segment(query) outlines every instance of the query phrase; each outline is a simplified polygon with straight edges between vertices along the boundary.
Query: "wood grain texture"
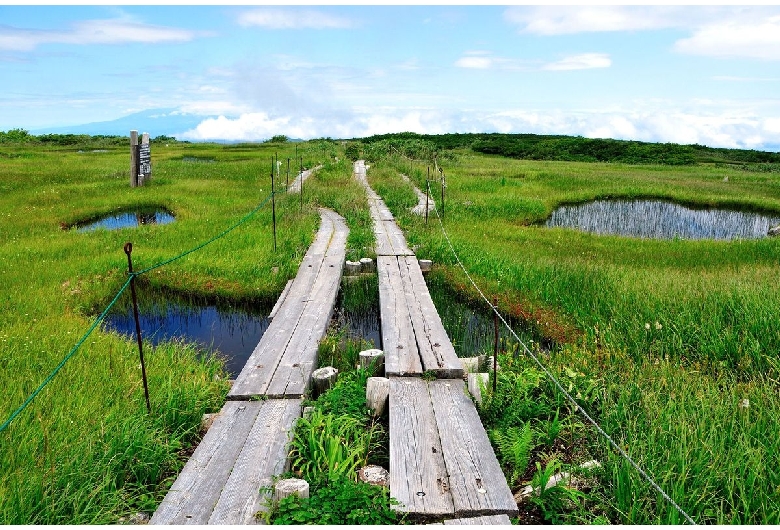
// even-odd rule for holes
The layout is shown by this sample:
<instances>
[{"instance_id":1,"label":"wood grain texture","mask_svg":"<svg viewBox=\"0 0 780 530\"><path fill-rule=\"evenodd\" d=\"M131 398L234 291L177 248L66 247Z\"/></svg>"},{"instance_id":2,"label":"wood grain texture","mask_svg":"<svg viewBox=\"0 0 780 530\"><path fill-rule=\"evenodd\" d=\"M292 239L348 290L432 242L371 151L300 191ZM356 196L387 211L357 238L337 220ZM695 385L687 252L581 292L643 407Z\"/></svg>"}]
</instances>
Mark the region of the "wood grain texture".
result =
<instances>
[{"instance_id":1,"label":"wood grain texture","mask_svg":"<svg viewBox=\"0 0 780 530\"><path fill-rule=\"evenodd\" d=\"M518 513L518 509L473 403L466 393L463 380L436 380L429 383L430 393L450 484L450 489L456 514L465 516L474 515L498 514L502 513L513 516Z\"/></svg>"},{"instance_id":2,"label":"wood grain texture","mask_svg":"<svg viewBox=\"0 0 780 530\"><path fill-rule=\"evenodd\" d=\"M406 378L390 377L389 410L390 456L390 476L389 481L390 495L402 503L394 508L401 511L434 515L454 514L454 509L449 487L439 434L426 382L417 378Z\"/></svg>"},{"instance_id":3,"label":"wood grain texture","mask_svg":"<svg viewBox=\"0 0 780 530\"><path fill-rule=\"evenodd\" d=\"M206 524L218 500L223 488L244 445L244 441L254 425L262 404L258 402L227 402L185 466L151 519L150 524Z\"/></svg>"},{"instance_id":4,"label":"wood grain texture","mask_svg":"<svg viewBox=\"0 0 780 530\"><path fill-rule=\"evenodd\" d=\"M320 209L321 224L314 242L306 253L288 293L268 328L237 378L228 395L228 399L245 399L262 395L274 397L302 395L308 386L311 372L316 362L317 344L324 334L333 311L343 267L348 230L345 221L337 214L328 210Z\"/></svg>"},{"instance_id":5,"label":"wood grain texture","mask_svg":"<svg viewBox=\"0 0 780 530\"><path fill-rule=\"evenodd\" d=\"M264 489L272 487L272 477L283 473L287 467L287 456L294 426L301 413L301 400L297 399L264 400L251 430L246 438L241 452L237 458L219 499L207 524L257 524L256 514L265 509L264 502L271 494Z\"/></svg>"},{"instance_id":6,"label":"wood grain texture","mask_svg":"<svg viewBox=\"0 0 780 530\"><path fill-rule=\"evenodd\" d=\"M382 344L385 355L385 371L386 375L402 376L407 375L421 375L423 371L417 349L417 345L404 291L397 256L377 256L377 264L380 304L380 311Z\"/></svg>"},{"instance_id":7,"label":"wood grain texture","mask_svg":"<svg viewBox=\"0 0 780 530\"><path fill-rule=\"evenodd\" d=\"M413 255L409 257L399 257L399 268L408 307L418 349L424 371L432 371L438 378L461 378L463 374L463 367L448 336L431 298L417 261Z\"/></svg>"},{"instance_id":8,"label":"wood grain texture","mask_svg":"<svg viewBox=\"0 0 780 530\"><path fill-rule=\"evenodd\" d=\"M291 279L286 283L285 287L277 300L277 301L268 316L269 320L272 321L279 309L282 305L287 296L292 285L294 280Z\"/></svg>"},{"instance_id":9,"label":"wood grain texture","mask_svg":"<svg viewBox=\"0 0 780 530\"><path fill-rule=\"evenodd\" d=\"M482 516L470 518L464 518L447 520L443 521L443 525L511 525L510 517L505 514L499 514L501 515L487 516Z\"/></svg>"}]
</instances>

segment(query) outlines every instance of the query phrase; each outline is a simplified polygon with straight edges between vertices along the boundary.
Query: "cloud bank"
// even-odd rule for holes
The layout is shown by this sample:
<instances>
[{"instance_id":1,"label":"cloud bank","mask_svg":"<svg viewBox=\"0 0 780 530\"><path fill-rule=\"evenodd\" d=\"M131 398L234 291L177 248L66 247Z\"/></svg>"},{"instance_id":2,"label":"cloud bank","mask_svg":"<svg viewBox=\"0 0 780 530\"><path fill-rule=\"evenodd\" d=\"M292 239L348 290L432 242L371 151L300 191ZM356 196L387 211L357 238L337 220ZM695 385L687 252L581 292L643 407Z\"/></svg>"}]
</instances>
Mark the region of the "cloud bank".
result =
<instances>
[{"instance_id":1,"label":"cloud bank","mask_svg":"<svg viewBox=\"0 0 780 530\"><path fill-rule=\"evenodd\" d=\"M265 112L246 113L236 117L219 116L205 119L193 129L176 134L177 138L195 141L215 140L238 141L261 141L278 134L305 139L322 137L343 138L357 138L379 134L409 131L424 134L483 132L579 135L590 138L609 138L655 142L694 143L716 147L780 150L780 119L730 114L697 115L678 110L667 113L614 111L608 112L579 112L519 110L488 113L472 111L449 111L437 109L355 109L338 118L323 116L274 116Z\"/></svg>"}]
</instances>

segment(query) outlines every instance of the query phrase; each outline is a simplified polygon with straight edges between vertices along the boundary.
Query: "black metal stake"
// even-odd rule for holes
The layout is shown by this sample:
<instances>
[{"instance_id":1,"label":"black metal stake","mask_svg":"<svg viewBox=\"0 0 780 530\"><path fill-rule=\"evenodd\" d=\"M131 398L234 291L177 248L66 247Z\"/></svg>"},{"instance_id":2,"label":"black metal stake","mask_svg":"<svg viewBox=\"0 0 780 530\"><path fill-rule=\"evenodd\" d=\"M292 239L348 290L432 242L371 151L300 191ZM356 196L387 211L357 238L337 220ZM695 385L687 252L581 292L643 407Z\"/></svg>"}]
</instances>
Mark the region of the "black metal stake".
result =
<instances>
[{"instance_id":1,"label":"black metal stake","mask_svg":"<svg viewBox=\"0 0 780 530\"><path fill-rule=\"evenodd\" d=\"M440 168L441 176L441 200L442 220L445 215L445 196L446 178L442 168Z\"/></svg>"},{"instance_id":2,"label":"black metal stake","mask_svg":"<svg viewBox=\"0 0 780 530\"><path fill-rule=\"evenodd\" d=\"M274 251L275 253L277 249L276 223L275 206L275 192L274 169L272 166L271 174L272 196L272 211L273 229Z\"/></svg>"},{"instance_id":3,"label":"black metal stake","mask_svg":"<svg viewBox=\"0 0 780 530\"><path fill-rule=\"evenodd\" d=\"M144 390L146 403L148 412L151 413L151 410L147 378L145 367L145 363L142 345L142 340L135 285L135 276L133 273L133 268L131 255L132 251L132 242L127 242L123 247L128 259L128 269L131 276L130 284L137 338Z\"/></svg>"},{"instance_id":4,"label":"black metal stake","mask_svg":"<svg viewBox=\"0 0 780 530\"><path fill-rule=\"evenodd\" d=\"M497 298L494 297L494 345L493 368L493 391L494 396L497 388L497 361L499 338L498 316L497 309Z\"/></svg>"},{"instance_id":5,"label":"black metal stake","mask_svg":"<svg viewBox=\"0 0 780 530\"><path fill-rule=\"evenodd\" d=\"M303 204L303 170L302 157L300 157L300 176L299 174L300 182L300 206L302 212Z\"/></svg>"},{"instance_id":6,"label":"black metal stake","mask_svg":"<svg viewBox=\"0 0 780 530\"><path fill-rule=\"evenodd\" d=\"M289 188L289 183L290 165L290 158L288 157L287 161L287 165L286 184L286 188Z\"/></svg>"},{"instance_id":7,"label":"black metal stake","mask_svg":"<svg viewBox=\"0 0 780 530\"><path fill-rule=\"evenodd\" d=\"M428 225L428 221L429 199L429 185L430 171L430 167L429 165L427 169L426 186L426 195L425 216L425 220L426 228Z\"/></svg>"}]
</instances>

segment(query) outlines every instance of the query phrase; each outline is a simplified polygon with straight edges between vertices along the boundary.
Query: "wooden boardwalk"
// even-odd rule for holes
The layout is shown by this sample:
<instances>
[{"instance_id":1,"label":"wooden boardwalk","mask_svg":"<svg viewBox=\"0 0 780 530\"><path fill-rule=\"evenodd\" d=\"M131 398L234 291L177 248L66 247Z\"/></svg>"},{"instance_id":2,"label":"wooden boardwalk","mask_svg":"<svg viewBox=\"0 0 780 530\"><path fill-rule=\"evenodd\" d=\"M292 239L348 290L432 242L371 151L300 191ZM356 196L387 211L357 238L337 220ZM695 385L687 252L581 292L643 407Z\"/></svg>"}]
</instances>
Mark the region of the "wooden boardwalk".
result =
<instances>
[{"instance_id":1,"label":"wooden boardwalk","mask_svg":"<svg viewBox=\"0 0 780 530\"><path fill-rule=\"evenodd\" d=\"M311 373L316 366L318 342L324 335L332 314L344 263L347 228L343 218L328 210L320 209L321 224L314 242L308 250L293 281L287 285L274 310L274 318L232 388L227 401L152 518L149 524L258 524L256 513L264 510L265 489L272 486L272 477L286 471L289 445L296 420L301 416L302 395L310 385Z\"/></svg>"},{"instance_id":2,"label":"wooden boardwalk","mask_svg":"<svg viewBox=\"0 0 780 530\"><path fill-rule=\"evenodd\" d=\"M379 280L382 345L385 355L386 374L389 378L390 494L402 504L396 508L407 513L437 517L451 517L443 524L509 524L508 517L518 514L517 506L490 444L473 402L464 389L462 362L458 359L431 299L416 258L407 247L404 236L384 202L370 189L365 176L365 165L359 160L355 165L355 177L366 187L377 240L377 268ZM437 380L427 381L419 377L425 372L437 376Z\"/></svg>"}]
</instances>

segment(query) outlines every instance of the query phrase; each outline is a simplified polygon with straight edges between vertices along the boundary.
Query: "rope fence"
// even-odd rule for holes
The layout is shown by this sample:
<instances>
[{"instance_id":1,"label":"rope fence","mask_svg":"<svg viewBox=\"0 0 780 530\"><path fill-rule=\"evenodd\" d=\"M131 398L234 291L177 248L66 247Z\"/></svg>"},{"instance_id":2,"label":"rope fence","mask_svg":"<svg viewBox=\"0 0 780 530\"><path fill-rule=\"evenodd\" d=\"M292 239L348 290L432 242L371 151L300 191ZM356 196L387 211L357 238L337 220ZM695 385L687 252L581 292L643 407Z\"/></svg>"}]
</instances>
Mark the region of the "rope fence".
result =
<instances>
[{"instance_id":1,"label":"rope fence","mask_svg":"<svg viewBox=\"0 0 780 530\"><path fill-rule=\"evenodd\" d=\"M282 191L277 190L272 192L252 210L232 225L215 236L204 242L171 258L162 261L139 271L129 272L127 279L108 305L94 321L85 333L68 353L35 390L28 397L8 418L0 427L0 433L6 430L14 419L21 414L40 393L55 377L58 373L77 352L86 340L105 318L108 313L131 283L134 278L169 264L197 251L222 238L249 220L260 210L272 200L275 194L282 193ZM282 186L283 191L287 191L287 186Z\"/></svg>"}]
</instances>

